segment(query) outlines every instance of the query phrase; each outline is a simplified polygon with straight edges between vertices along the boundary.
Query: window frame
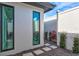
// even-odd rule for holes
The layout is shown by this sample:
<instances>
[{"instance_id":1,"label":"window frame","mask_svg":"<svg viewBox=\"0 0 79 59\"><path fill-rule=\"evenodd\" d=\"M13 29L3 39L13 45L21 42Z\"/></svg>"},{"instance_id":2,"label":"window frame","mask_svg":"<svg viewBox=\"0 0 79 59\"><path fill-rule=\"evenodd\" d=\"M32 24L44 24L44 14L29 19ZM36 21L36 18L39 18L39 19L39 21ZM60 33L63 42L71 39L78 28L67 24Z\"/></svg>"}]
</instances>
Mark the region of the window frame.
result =
<instances>
[{"instance_id":1,"label":"window frame","mask_svg":"<svg viewBox=\"0 0 79 59\"><path fill-rule=\"evenodd\" d=\"M14 14L14 6L12 6L0 3L1 9L1 52L12 50L13 50L15 46L14 43L14 24L15 20L14 17L15 19ZM2 13L3 9L2 11L2 6L10 7L13 8L13 48L9 49L7 49L3 50L2 47L3 43L2 42Z\"/></svg>"},{"instance_id":2,"label":"window frame","mask_svg":"<svg viewBox=\"0 0 79 59\"><path fill-rule=\"evenodd\" d=\"M35 44L33 43L33 38L32 38L32 43L33 45L39 45L40 44L40 17L41 15L40 15L40 12L37 11L32 11L32 24L33 24L33 26L32 26L32 31L34 31L33 26L34 26L34 24L33 21L35 20L33 18L34 17L34 12L36 13L39 13L39 44ZM35 32L32 32L32 34L34 35L33 33ZM33 37L34 37L34 36Z\"/></svg>"}]
</instances>

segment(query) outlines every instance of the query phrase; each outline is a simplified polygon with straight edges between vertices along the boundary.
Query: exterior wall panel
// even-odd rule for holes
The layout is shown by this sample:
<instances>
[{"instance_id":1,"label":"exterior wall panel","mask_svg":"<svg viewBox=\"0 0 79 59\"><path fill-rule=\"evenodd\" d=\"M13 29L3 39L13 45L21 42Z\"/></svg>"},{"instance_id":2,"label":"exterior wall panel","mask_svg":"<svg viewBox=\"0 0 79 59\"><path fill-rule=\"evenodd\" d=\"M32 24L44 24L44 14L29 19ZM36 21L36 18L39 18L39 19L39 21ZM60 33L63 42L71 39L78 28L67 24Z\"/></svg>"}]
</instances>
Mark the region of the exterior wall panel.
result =
<instances>
[{"instance_id":1,"label":"exterior wall panel","mask_svg":"<svg viewBox=\"0 0 79 59\"><path fill-rule=\"evenodd\" d=\"M59 13L58 20L58 34L57 39L58 37L57 41L57 45L59 45L60 41L60 33L62 32L66 32L67 33L66 46L67 49L72 50L73 44L73 39L75 35L79 35L79 7L76 7L76 8L66 11L62 12L64 13Z\"/></svg>"},{"instance_id":2,"label":"exterior wall panel","mask_svg":"<svg viewBox=\"0 0 79 59\"><path fill-rule=\"evenodd\" d=\"M44 40L43 37L44 39L43 31L44 33L43 27L43 23L44 25L43 20L43 15L44 17L43 13L44 15L44 10L40 8L29 5L27 5L23 3L13 3L9 2L11 3L4 3L6 2L2 3L5 4L10 5L15 7L14 18L15 19L14 26L15 27L14 30L15 31L14 34L14 40L15 44L14 42L15 48L16 49L12 50L3 52L0 53L0 55L8 55L17 53L22 51L31 49L45 45L44 44ZM32 39L33 41L33 34L32 21L32 13L33 11L37 11L40 12L40 44L38 45L33 46L32 41L33 43Z\"/></svg>"},{"instance_id":3,"label":"exterior wall panel","mask_svg":"<svg viewBox=\"0 0 79 59\"><path fill-rule=\"evenodd\" d=\"M57 31L57 20L56 19L52 19L51 21L44 22L44 32L48 32Z\"/></svg>"}]
</instances>

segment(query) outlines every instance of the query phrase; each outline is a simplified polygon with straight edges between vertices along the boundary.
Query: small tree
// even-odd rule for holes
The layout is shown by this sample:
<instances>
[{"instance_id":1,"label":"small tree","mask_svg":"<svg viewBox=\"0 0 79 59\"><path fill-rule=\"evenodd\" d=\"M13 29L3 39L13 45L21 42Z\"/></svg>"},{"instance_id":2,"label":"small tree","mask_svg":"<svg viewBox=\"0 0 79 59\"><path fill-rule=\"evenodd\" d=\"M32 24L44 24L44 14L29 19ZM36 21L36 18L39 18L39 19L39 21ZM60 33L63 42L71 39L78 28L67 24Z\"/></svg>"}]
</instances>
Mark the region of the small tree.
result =
<instances>
[{"instance_id":1,"label":"small tree","mask_svg":"<svg viewBox=\"0 0 79 59\"><path fill-rule=\"evenodd\" d=\"M66 32L65 34L64 32L60 34L60 46L61 48L65 48L66 46L65 42L66 36Z\"/></svg>"},{"instance_id":2,"label":"small tree","mask_svg":"<svg viewBox=\"0 0 79 59\"><path fill-rule=\"evenodd\" d=\"M73 53L79 53L79 38L78 37L74 37L74 41L73 48Z\"/></svg>"}]
</instances>

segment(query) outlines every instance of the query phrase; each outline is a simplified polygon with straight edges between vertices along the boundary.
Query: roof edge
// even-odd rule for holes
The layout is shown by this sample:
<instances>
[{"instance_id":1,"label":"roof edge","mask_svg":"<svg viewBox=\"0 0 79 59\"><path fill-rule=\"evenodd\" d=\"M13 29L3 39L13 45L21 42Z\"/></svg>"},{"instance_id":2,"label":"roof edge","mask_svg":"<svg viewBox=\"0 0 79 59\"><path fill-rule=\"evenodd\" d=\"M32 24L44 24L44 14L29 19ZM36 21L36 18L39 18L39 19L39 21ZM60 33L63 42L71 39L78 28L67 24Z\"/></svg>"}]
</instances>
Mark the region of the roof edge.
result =
<instances>
[{"instance_id":1,"label":"roof edge","mask_svg":"<svg viewBox=\"0 0 79 59\"><path fill-rule=\"evenodd\" d=\"M45 13L51 10L55 7L57 6L48 2L21 2L23 3L31 5L37 7L44 9L44 13Z\"/></svg>"}]
</instances>

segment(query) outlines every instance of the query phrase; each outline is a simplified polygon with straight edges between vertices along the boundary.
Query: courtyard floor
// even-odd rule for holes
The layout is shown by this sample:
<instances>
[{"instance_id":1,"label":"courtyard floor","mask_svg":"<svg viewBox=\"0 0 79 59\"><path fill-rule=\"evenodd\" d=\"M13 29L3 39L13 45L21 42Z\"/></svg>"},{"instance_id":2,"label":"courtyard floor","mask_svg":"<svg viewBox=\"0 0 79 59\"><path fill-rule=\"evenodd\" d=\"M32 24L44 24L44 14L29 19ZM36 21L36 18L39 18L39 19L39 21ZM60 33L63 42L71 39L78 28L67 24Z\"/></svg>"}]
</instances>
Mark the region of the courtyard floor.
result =
<instances>
[{"instance_id":1,"label":"courtyard floor","mask_svg":"<svg viewBox=\"0 0 79 59\"><path fill-rule=\"evenodd\" d=\"M79 54L75 54L68 50L57 47L58 46L54 43L50 41L46 41L43 47L38 47L40 48L33 49L26 51L21 52L14 55L12 56L78 56Z\"/></svg>"}]
</instances>

